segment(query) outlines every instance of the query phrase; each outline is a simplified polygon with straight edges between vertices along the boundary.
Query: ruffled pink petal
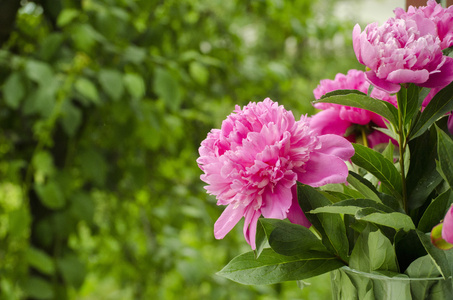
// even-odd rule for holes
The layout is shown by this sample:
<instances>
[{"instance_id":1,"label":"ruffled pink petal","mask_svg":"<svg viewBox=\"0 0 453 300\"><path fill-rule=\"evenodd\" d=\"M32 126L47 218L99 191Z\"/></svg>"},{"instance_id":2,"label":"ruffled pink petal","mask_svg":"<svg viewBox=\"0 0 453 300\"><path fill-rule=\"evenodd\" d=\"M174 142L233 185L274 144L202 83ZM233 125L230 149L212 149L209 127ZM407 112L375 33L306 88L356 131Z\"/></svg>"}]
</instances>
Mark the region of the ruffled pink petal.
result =
<instances>
[{"instance_id":1,"label":"ruffled pink petal","mask_svg":"<svg viewBox=\"0 0 453 300\"><path fill-rule=\"evenodd\" d=\"M398 84L390 82L389 81L378 78L374 72L372 71L368 71L366 72L365 72L367 80L373 85L377 88L378 88L390 94L392 94L396 93L400 90L401 86Z\"/></svg>"},{"instance_id":2,"label":"ruffled pink petal","mask_svg":"<svg viewBox=\"0 0 453 300\"><path fill-rule=\"evenodd\" d=\"M294 185L291 190L292 194L292 203L287 215L288 220L292 223L294 224L298 224L307 228L311 228L311 224L309 221L306 217L299 204L297 194L297 185Z\"/></svg>"},{"instance_id":3,"label":"ruffled pink petal","mask_svg":"<svg viewBox=\"0 0 453 300\"><path fill-rule=\"evenodd\" d=\"M246 213L243 230L243 233L247 243L251 246L252 250L256 250L256 237L257 223L259 218L261 214L259 210L255 210L249 207L247 212Z\"/></svg>"},{"instance_id":4,"label":"ruffled pink petal","mask_svg":"<svg viewBox=\"0 0 453 300\"><path fill-rule=\"evenodd\" d=\"M321 148L317 151L320 153L337 156L344 160L349 160L353 156L355 152L353 146L349 141L342 137L338 135L330 134L318 136L318 137L321 142Z\"/></svg>"},{"instance_id":5,"label":"ruffled pink petal","mask_svg":"<svg viewBox=\"0 0 453 300\"><path fill-rule=\"evenodd\" d=\"M429 79L424 83L419 85L423 87L431 88L444 87L453 81L453 59L452 57L448 57L444 56L445 61L437 73L430 74Z\"/></svg>"},{"instance_id":6,"label":"ruffled pink petal","mask_svg":"<svg viewBox=\"0 0 453 300\"><path fill-rule=\"evenodd\" d=\"M387 77L387 80L393 83L412 83L419 84L423 83L427 81L429 77L429 73L426 69L420 70L416 70L401 69L390 72Z\"/></svg>"},{"instance_id":7,"label":"ruffled pink petal","mask_svg":"<svg viewBox=\"0 0 453 300\"><path fill-rule=\"evenodd\" d=\"M263 196L264 204L261 208L262 215L266 218L285 219L287 216L287 212L290 207L292 202L292 198L291 189L280 184L275 187L273 192L267 190ZM294 180L294 184L296 183Z\"/></svg>"},{"instance_id":8,"label":"ruffled pink petal","mask_svg":"<svg viewBox=\"0 0 453 300\"><path fill-rule=\"evenodd\" d=\"M361 32L361 28L359 24L356 24L353 29L352 37L353 41L353 48L357 58L359 62L363 64L362 58L361 55L360 40Z\"/></svg>"},{"instance_id":9,"label":"ruffled pink petal","mask_svg":"<svg viewBox=\"0 0 453 300\"><path fill-rule=\"evenodd\" d=\"M310 119L310 128L320 135L329 134L344 135L348 127L352 125L352 123L348 121L342 120L339 115L339 110L331 108L331 109L323 110L314 115Z\"/></svg>"},{"instance_id":10,"label":"ruffled pink petal","mask_svg":"<svg viewBox=\"0 0 453 300\"><path fill-rule=\"evenodd\" d=\"M220 239L224 238L227 233L236 225L243 216L245 211L244 207L240 206L235 208L234 205L228 205L214 225L214 235L216 239Z\"/></svg>"},{"instance_id":11,"label":"ruffled pink petal","mask_svg":"<svg viewBox=\"0 0 453 300\"><path fill-rule=\"evenodd\" d=\"M317 152L313 152L310 156L310 160L306 163L305 168L306 173L299 174L298 181L305 184L309 185L313 187L319 187L327 184L338 183L344 183L348 175L348 169L346 165L343 160L335 156Z\"/></svg>"}]
</instances>

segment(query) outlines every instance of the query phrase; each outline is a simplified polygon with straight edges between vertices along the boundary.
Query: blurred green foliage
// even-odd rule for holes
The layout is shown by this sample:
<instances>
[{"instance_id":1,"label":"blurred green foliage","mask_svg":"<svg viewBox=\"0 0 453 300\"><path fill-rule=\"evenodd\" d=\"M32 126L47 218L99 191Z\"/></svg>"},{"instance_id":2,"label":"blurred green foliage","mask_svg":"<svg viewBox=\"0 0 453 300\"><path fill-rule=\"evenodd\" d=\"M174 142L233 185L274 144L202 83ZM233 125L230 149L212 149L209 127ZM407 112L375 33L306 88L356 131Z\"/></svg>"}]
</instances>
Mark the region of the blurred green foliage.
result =
<instances>
[{"instance_id":1,"label":"blurred green foliage","mask_svg":"<svg viewBox=\"0 0 453 300\"><path fill-rule=\"evenodd\" d=\"M272 286L242 286L215 275L231 258L248 249L239 228L220 241L213 240L212 226L222 209L205 193L196 162L198 146L211 128L218 127L236 104L242 105L268 97L294 111L297 118L303 113L312 113L312 91L320 80L359 66L355 61L350 39L352 26L334 18L331 10L332 2L305 0L290 1L272 0L247 1L149 0L47 0L27 1L3 0L0 4L0 21L9 22L0 32L0 299L284 299L305 297L322 299L330 296L328 277L321 278L314 289L301 291L295 283Z\"/></svg>"}]
</instances>

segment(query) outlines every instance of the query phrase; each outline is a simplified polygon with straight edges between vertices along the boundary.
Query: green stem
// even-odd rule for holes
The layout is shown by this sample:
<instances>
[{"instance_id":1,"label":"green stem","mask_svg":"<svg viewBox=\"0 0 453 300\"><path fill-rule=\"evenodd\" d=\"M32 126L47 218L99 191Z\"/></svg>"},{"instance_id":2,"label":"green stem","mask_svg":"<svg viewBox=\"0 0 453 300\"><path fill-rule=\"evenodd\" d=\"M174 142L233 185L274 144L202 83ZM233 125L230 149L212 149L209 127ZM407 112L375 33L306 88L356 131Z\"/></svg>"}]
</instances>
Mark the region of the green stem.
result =
<instances>
[{"instance_id":1,"label":"green stem","mask_svg":"<svg viewBox=\"0 0 453 300\"><path fill-rule=\"evenodd\" d=\"M408 213L407 204L407 189L406 185L405 168L404 158L406 147L406 137L403 130L404 130L403 125L403 119L402 115L401 110L398 110L398 114L399 122L398 126L399 144L399 161L401 173L402 185L402 199L403 207L406 213Z\"/></svg>"}]
</instances>

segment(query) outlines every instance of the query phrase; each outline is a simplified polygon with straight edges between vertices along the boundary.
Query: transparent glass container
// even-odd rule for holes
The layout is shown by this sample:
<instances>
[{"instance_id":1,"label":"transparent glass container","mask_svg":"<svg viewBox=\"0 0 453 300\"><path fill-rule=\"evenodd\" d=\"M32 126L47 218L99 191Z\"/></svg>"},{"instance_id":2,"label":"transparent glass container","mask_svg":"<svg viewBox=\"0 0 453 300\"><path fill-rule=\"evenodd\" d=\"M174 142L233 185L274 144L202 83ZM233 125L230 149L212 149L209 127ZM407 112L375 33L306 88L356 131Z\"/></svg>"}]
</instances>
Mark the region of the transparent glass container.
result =
<instances>
[{"instance_id":1,"label":"transparent glass container","mask_svg":"<svg viewBox=\"0 0 453 300\"><path fill-rule=\"evenodd\" d=\"M391 277L376 273L368 273L357 271L346 266L331 272L332 299L335 300L429 300L442 300L453 299L453 282L451 278L445 279L441 277L437 278L410 278L402 274Z\"/></svg>"}]
</instances>

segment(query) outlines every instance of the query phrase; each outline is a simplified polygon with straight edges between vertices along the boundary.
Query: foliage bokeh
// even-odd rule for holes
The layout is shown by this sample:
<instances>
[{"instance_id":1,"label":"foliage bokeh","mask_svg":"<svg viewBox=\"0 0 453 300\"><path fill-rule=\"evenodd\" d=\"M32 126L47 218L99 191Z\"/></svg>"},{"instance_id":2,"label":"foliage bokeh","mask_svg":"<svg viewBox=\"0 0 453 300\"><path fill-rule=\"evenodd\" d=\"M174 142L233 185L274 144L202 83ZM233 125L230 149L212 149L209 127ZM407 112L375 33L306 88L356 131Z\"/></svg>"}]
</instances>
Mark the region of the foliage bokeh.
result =
<instances>
[{"instance_id":1,"label":"foliage bokeh","mask_svg":"<svg viewBox=\"0 0 453 300\"><path fill-rule=\"evenodd\" d=\"M0 2L0 18L6 22L15 16L0 32L0 274L0 299L181 299L181 293L184 299L279 299L303 294L294 284L256 287L240 286L214 274L245 246L238 233L216 242L213 237L212 227L222 208L216 206L214 199L205 194L196 162L198 145L211 128L218 128L222 119L231 112L235 104L243 105L269 97L292 110L296 116L312 112L312 91L320 80L359 66L351 48L351 24L336 19L332 13L333 2L302 0L295 1L99 0L46 0L24 1L8 0Z\"/></svg>"}]
</instances>

